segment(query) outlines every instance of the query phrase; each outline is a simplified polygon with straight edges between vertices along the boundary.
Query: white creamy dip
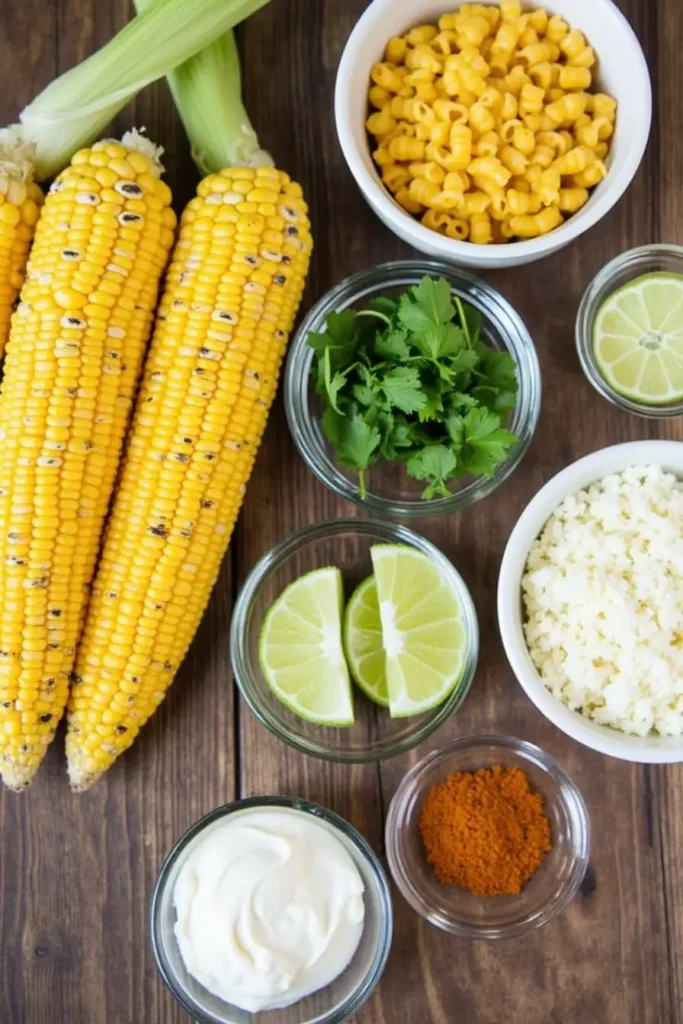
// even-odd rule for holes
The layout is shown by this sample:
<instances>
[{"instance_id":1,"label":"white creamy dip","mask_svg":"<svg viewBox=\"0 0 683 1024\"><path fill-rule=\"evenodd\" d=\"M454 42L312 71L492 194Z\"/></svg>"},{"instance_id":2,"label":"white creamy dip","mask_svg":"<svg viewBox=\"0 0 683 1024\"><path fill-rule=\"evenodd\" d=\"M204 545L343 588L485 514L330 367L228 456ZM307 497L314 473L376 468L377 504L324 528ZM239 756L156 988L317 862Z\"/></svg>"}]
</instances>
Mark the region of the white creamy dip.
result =
<instances>
[{"instance_id":1,"label":"white creamy dip","mask_svg":"<svg viewBox=\"0 0 683 1024\"><path fill-rule=\"evenodd\" d=\"M181 869L174 888L174 903L177 915L175 932L184 964L191 975L210 992L229 1003L251 1012L288 1006L332 982L349 964L361 940L364 918L363 881L353 859L331 831L306 813L284 808L246 810L207 830Z\"/></svg>"}]
</instances>

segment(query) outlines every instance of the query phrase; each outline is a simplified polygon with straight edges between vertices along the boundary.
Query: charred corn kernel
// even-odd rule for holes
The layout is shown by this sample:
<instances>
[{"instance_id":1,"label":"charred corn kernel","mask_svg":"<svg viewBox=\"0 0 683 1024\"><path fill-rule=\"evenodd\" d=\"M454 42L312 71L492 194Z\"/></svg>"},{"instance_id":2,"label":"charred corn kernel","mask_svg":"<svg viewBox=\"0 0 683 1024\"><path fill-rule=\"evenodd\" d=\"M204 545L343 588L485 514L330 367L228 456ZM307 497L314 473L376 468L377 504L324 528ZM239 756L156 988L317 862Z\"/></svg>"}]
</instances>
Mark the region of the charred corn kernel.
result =
<instances>
[{"instance_id":1,"label":"charred corn kernel","mask_svg":"<svg viewBox=\"0 0 683 1024\"><path fill-rule=\"evenodd\" d=\"M11 326L0 405L0 423L5 434L0 449L0 701L13 730L0 740L0 774L11 788L22 788L30 781L65 709L69 677L104 521L156 301L158 284L168 256L173 215L168 206L170 194L158 179L159 169L153 157L135 153L135 166L125 158L130 149L118 145L112 158L105 143L78 153L74 163L57 178L43 206L17 311ZM120 215L99 213L102 183L94 177L94 168L111 170L105 181L116 189L122 213L129 202L154 203L157 218L135 211L137 229L133 238L123 242L124 222ZM93 305L93 297L114 281L118 284L110 306ZM129 254L123 274L110 272L122 247ZM147 176L145 186L138 184L136 166ZM83 266L93 266L92 279L84 277ZM90 164L90 154L105 159L103 164ZM16 550L24 553L6 570ZM20 530L16 512L23 508Z\"/></svg>"},{"instance_id":2,"label":"charred corn kernel","mask_svg":"<svg viewBox=\"0 0 683 1024\"><path fill-rule=\"evenodd\" d=\"M185 212L158 315L80 645L69 708L67 750L72 786L85 789L127 748L163 698L199 624L230 537L274 394L285 347L302 295L312 244L307 209L300 189L287 175L271 169L235 168L207 177ZM273 217L237 216L232 233L226 233L212 211L234 208L213 203L215 193L230 197L239 181L276 191ZM215 190L227 181L228 191Z\"/></svg>"}]
</instances>

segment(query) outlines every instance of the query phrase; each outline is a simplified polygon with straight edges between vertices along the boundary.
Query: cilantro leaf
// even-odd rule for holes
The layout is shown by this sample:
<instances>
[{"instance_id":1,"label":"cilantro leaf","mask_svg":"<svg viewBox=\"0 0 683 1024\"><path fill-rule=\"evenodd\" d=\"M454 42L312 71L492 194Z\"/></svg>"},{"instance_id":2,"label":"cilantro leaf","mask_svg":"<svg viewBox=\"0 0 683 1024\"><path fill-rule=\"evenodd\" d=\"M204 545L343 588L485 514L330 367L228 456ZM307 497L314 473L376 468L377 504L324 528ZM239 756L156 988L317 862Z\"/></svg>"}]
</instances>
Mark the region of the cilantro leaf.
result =
<instances>
[{"instance_id":1,"label":"cilantro leaf","mask_svg":"<svg viewBox=\"0 0 683 1024\"><path fill-rule=\"evenodd\" d=\"M409 345L407 339L407 331L399 329L380 334L378 333L375 340L375 350L378 356L384 360L393 360L400 363L408 360L411 354Z\"/></svg>"},{"instance_id":2,"label":"cilantro leaf","mask_svg":"<svg viewBox=\"0 0 683 1024\"><path fill-rule=\"evenodd\" d=\"M440 334L439 357L453 356L461 352L465 347L467 343L464 331L453 323L449 323L442 326Z\"/></svg>"},{"instance_id":3,"label":"cilantro leaf","mask_svg":"<svg viewBox=\"0 0 683 1024\"><path fill-rule=\"evenodd\" d=\"M447 419L445 424L448 435L453 445L458 449L462 446L465 434L465 422L463 417L453 412Z\"/></svg>"},{"instance_id":4,"label":"cilantro leaf","mask_svg":"<svg viewBox=\"0 0 683 1024\"><path fill-rule=\"evenodd\" d=\"M355 313L352 309L347 309L341 312L332 312L327 315L326 320L326 334L328 338L328 346L345 349L354 347L354 331Z\"/></svg>"},{"instance_id":5,"label":"cilantro leaf","mask_svg":"<svg viewBox=\"0 0 683 1024\"><path fill-rule=\"evenodd\" d=\"M381 296L368 300L368 308L385 316L391 319L395 316L398 308L398 301L389 298Z\"/></svg>"},{"instance_id":6,"label":"cilantro leaf","mask_svg":"<svg viewBox=\"0 0 683 1024\"><path fill-rule=\"evenodd\" d=\"M451 288L448 282L443 278L434 279L425 275L420 283L411 289L411 296L414 303L432 323L443 324L449 323L454 318L455 310L451 296Z\"/></svg>"},{"instance_id":7,"label":"cilantro leaf","mask_svg":"<svg viewBox=\"0 0 683 1024\"><path fill-rule=\"evenodd\" d=\"M360 405L370 408L376 404L376 393L374 389L365 384L355 384L353 387L352 392L355 399Z\"/></svg>"},{"instance_id":8,"label":"cilantro leaf","mask_svg":"<svg viewBox=\"0 0 683 1024\"><path fill-rule=\"evenodd\" d=\"M442 445L433 445L424 448L410 457L406 462L406 469L409 475L416 479L430 482L421 497L427 499L437 496L449 497L450 493L446 485L446 480L455 472L457 465L457 457L452 450Z\"/></svg>"},{"instance_id":9,"label":"cilantro leaf","mask_svg":"<svg viewBox=\"0 0 683 1024\"><path fill-rule=\"evenodd\" d=\"M321 427L324 434L328 441L336 448L341 442L346 421L345 416L341 413L337 412L330 404L324 411L321 418Z\"/></svg>"},{"instance_id":10,"label":"cilantro leaf","mask_svg":"<svg viewBox=\"0 0 683 1024\"><path fill-rule=\"evenodd\" d=\"M495 413L502 414L508 413L514 409L516 404L516 397L515 393L507 391L499 391L497 387L482 384L473 388L471 394L476 406L477 403Z\"/></svg>"},{"instance_id":11,"label":"cilantro leaf","mask_svg":"<svg viewBox=\"0 0 683 1024\"><path fill-rule=\"evenodd\" d=\"M405 294L401 300L398 313L398 318L402 327L409 331L414 337L410 339L416 344L416 340L433 326L439 326L431 318L427 312L415 303Z\"/></svg>"},{"instance_id":12,"label":"cilantro leaf","mask_svg":"<svg viewBox=\"0 0 683 1024\"><path fill-rule=\"evenodd\" d=\"M465 332L469 337L470 344L476 346L479 342L483 322L483 318L481 313L471 305L463 303L463 311L465 322L464 326Z\"/></svg>"},{"instance_id":13,"label":"cilantro leaf","mask_svg":"<svg viewBox=\"0 0 683 1024\"><path fill-rule=\"evenodd\" d=\"M422 408L418 411L418 417L420 422L431 420L438 419L443 411L443 402L440 388L425 386L423 389L426 399L425 403Z\"/></svg>"},{"instance_id":14,"label":"cilantro leaf","mask_svg":"<svg viewBox=\"0 0 683 1024\"><path fill-rule=\"evenodd\" d=\"M519 440L513 433L501 427L501 422L498 416L483 408L469 410L464 419L465 442L461 454L464 470L475 475L491 476L498 464L504 461L510 448Z\"/></svg>"},{"instance_id":15,"label":"cilantro leaf","mask_svg":"<svg viewBox=\"0 0 683 1024\"><path fill-rule=\"evenodd\" d=\"M457 391L449 393L447 405L449 410L460 413L465 412L471 408L476 407L478 403L477 398L472 394Z\"/></svg>"},{"instance_id":16,"label":"cilantro leaf","mask_svg":"<svg viewBox=\"0 0 683 1024\"><path fill-rule=\"evenodd\" d=\"M405 413L417 412L425 406L427 399L423 391L418 372L414 367L397 367L384 375L380 380L379 384L389 404Z\"/></svg>"},{"instance_id":17,"label":"cilantro leaf","mask_svg":"<svg viewBox=\"0 0 683 1024\"><path fill-rule=\"evenodd\" d=\"M518 385L515 363L511 355L507 352L500 352L489 348L480 341L476 348L479 359L478 372L486 377L488 381L502 391L517 393Z\"/></svg>"},{"instance_id":18,"label":"cilantro leaf","mask_svg":"<svg viewBox=\"0 0 683 1024\"><path fill-rule=\"evenodd\" d=\"M362 471L368 467L376 450L380 443L381 437L380 433L376 426L370 426L361 414L357 413L346 419L339 441L336 446L337 450L337 458L341 465L348 469Z\"/></svg>"}]
</instances>

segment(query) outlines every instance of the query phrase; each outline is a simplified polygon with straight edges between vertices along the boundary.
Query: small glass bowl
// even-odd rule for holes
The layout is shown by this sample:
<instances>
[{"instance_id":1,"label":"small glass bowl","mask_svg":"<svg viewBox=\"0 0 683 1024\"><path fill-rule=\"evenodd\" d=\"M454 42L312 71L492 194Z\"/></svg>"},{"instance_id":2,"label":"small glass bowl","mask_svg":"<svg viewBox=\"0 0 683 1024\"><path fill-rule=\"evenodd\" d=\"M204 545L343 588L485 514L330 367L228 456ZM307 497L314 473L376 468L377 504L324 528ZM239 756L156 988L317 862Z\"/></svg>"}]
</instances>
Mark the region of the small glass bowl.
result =
<instances>
[{"instance_id":1,"label":"small glass bowl","mask_svg":"<svg viewBox=\"0 0 683 1024\"><path fill-rule=\"evenodd\" d=\"M291 345L285 373L285 405L290 431L301 455L312 472L334 493L361 506L390 517L416 518L435 515L444 515L471 505L489 494L507 479L521 461L529 446L540 414L541 394L541 376L535 348L523 321L503 296L489 285L452 265L431 260L421 259L386 263L356 273L333 288L313 307L300 326ZM456 295L479 311L484 317L483 337L488 345L498 350L508 350L517 364L519 388L516 405L506 424L519 438L508 459L499 465L492 477L466 478L452 486L457 488L450 497L421 500L424 484L408 477L403 466L379 462L368 471L368 492L361 498L356 476L337 465L332 447L324 436L320 423L322 407L311 383L311 368L315 354L306 341L309 332L324 332L326 316L331 312L366 306L369 299L380 296L397 296L420 281L426 275L446 278Z\"/></svg>"},{"instance_id":2,"label":"small glass bowl","mask_svg":"<svg viewBox=\"0 0 683 1024\"><path fill-rule=\"evenodd\" d=\"M279 738L302 753L336 762L365 763L393 757L420 744L459 708L469 689L477 663L479 642L477 617L469 591L457 571L439 550L425 539L403 526L360 518L345 518L309 526L295 533L268 553L258 562L245 582L236 602L232 620L230 642L233 671L242 696L261 723ZM373 544L408 544L427 555L437 566L458 596L467 642L461 680L444 703L424 714L409 718L392 719L387 709L374 704L354 685L355 725L340 728L316 725L299 718L275 697L264 678L259 661L259 639L265 616L273 603L290 583L304 574L318 568L333 565L341 568L347 597L372 571L370 549Z\"/></svg>"},{"instance_id":3,"label":"small glass bowl","mask_svg":"<svg viewBox=\"0 0 683 1024\"><path fill-rule=\"evenodd\" d=\"M182 1008L199 1024L339 1024L350 1018L369 997L384 970L391 946L393 923L393 914L388 882L378 859L364 838L346 821L332 812L310 802L289 797L272 796L251 798L228 804L203 816L184 833L167 855L156 882L151 901L151 941L158 969L165 983ZM324 988L289 1007L253 1014L228 1004L204 988L186 970L174 932L176 916L173 901L174 888L181 868L206 831L216 827L228 817L256 808L278 808L293 810L310 815L333 833L354 860L365 885L365 918L362 938L352 961L336 980Z\"/></svg>"},{"instance_id":4,"label":"small glass bowl","mask_svg":"<svg viewBox=\"0 0 683 1024\"><path fill-rule=\"evenodd\" d=\"M666 419L683 415L683 402L659 405L649 405L633 401L615 391L604 378L596 361L593 345L593 334L596 317L604 301L617 290L634 279L651 272L667 272L683 275L683 247L670 244L653 244L632 249L618 256L604 266L591 283L584 294L578 310L575 330L577 351L582 368L591 385L605 398L613 404L640 417L655 419Z\"/></svg>"},{"instance_id":5,"label":"small glass bowl","mask_svg":"<svg viewBox=\"0 0 683 1024\"><path fill-rule=\"evenodd\" d=\"M586 806L574 782L556 762L539 748L525 741L506 737L485 736L464 738L443 749L429 754L407 773L392 800L386 822L386 844L389 866L395 882L405 898L419 914L438 927L456 935L479 939L497 939L517 936L543 925L565 908L576 893L585 875L589 859L590 827ZM552 848L519 895L487 897L476 896L460 886L443 884L436 877L427 861L419 829L419 818L429 789L452 773L490 767L495 764L522 769L528 777L533 790L541 794L552 831Z\"/></svg>"}]
</instances>

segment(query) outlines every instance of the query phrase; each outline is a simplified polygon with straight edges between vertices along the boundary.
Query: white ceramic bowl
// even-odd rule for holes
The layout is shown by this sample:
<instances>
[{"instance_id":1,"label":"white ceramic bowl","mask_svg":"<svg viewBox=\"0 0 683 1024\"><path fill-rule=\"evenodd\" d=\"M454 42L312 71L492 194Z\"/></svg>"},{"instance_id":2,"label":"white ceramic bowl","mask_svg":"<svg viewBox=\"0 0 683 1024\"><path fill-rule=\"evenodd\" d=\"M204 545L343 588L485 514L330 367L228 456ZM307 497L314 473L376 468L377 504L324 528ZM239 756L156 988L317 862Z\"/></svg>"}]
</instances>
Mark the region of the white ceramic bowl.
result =
<instances>
[{"instance_id":1,"label":"white ceramic bowl","mask_svg":"<svg viewBox=\"0 0 683 1024\"><path fill-rule=\"evenodd\" d=\"M500 632L508 660L519 682L538 709L556 726L577 741L604 754L631 761L646 763L683 762L683 737L632 736L598 724L567 707L546 688L533 663L525 642L522 626L521 583L529 550L548 519L563 499L611 473L620 471L634 465L657 464L683 478L683 443L653 440L627 443L603 449L577 461L551 479L532 500L523 512L508 541L501 566L498 585L498 616Z\"/></svg>"},{"instance_id":2,"label":"white ceramic bowl","mask_svg":"<svg viewBox=\"0 0 683 1024\"><path fill-rule=\"evenodd\" d=\"M649 136L652 108L651 85L645 57L632 28L612 0L553 0L535 4L565 17L572 27L583 31L599 57L599 87L614 96L619 104L616 129L607 163L610 170L605 180L594 190L588 203L565 223L545 237L508 244L481 246L449 239L422 225L399 206L383 185L372 158L365 129L368 85L372 66L381 58L387 40L416 24L435 22L440 15L459 6L458 0L373 0L357 23L346 44L337 73L335 96L335 118L340 144L349 167L365 199L390 230L418 250L433 256L476 267L502 267L529 263L563 247L602 219L628 187L641 161Z\"/></svg>"}]
</instances>

